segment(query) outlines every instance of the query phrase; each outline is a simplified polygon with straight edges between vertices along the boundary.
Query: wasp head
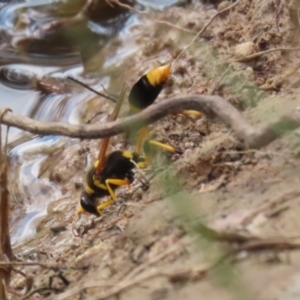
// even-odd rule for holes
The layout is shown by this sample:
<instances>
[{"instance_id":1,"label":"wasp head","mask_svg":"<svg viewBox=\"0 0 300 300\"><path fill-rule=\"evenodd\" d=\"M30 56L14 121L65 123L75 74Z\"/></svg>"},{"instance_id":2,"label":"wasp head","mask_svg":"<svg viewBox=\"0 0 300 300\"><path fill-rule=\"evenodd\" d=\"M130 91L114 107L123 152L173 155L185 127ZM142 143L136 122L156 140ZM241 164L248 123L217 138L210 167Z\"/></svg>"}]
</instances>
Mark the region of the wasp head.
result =
<instances>
[{"instance_id":1,"label":"wasp head","mask_svg":"<svg viewBox=\"0 0 300 300\"><path fill-rule=\"evenodd\" d=\"M81 195L80 202L81 208L85 211L89 213L94 215L99 216L99 212L98 212L94 202L93 199L92 195L87 194L89 193L83 192Z\"/></svg>"}]
</instances>

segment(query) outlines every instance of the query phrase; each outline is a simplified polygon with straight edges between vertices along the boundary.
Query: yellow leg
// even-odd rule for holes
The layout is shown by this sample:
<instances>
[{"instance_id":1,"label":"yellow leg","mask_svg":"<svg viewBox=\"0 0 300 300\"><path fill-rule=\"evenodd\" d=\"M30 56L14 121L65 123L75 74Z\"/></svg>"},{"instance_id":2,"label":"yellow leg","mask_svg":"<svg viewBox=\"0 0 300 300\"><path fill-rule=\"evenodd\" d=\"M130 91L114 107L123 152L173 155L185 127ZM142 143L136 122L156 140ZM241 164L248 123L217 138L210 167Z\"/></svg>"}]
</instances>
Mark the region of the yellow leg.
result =
<instances>
[{"instance_id":1,"label":"yellow leg","mask_svg":"<svg viewBox=\"0 0 300 300\"><path fill-rule=\"evenodd\" d=\"M152 159L149 157L145 157L145 161L143 162L141 162L137 163L137 164L140 170L141 169L146 169L151 163Z\"/></svg>"},{"instance_id":2,"label":"yellow leg","mask_svg":"<svg viewBox=\"0 0 300 300\"><path fill-rule=\"evenodd\" d=\"M198 118L202 116L203 114L202 112L194 110L186 110L176 113L171 114L174 115L183 115L189 117L194 116Z\"/></svg>"},{"instance_id":3,"label":"yellow leg","mask_svg":"<svg viewBox=\"0 0 300 300\"><path fill-rule=\"evenodd\" d=\"M203 114L199 111L191 110L185 110L181 112L183 113L181 114L188 115L193 115L197 117L203 116L201 115Z\"/></svg>"},{"instance_id":4,"label":"yellow leg","mask_svg":"<svg viewBox=\"0 0 300 300\"><path fill-rule=\"evenodd\" d=\"M85 213L85 211L81 206L77 209L76 214L80 214Z\"/></svg>"},{"instance_id":5,"label":"yellow leg","mask_svg":"<svg viewBox=\"0 0 300 300\"><path fill-rule=\"evenodd\" d=\"M145 140L144 145L145 161L143 162L138 163L139 168L142 169L146 168L147 167L151 164L155 151L152 150L151 146L153 146L161 148L167 151L176 154L174 153L182 154L182 150L178 148L176 148L167 144L162 143L155 140Z\"/></svg>"},{"instance_id":6,"label":"yellow leg","mask_svg":"<svg viewBox=\"0 0 300 300\"><path fill-rule=\"evenodd\" d=\"M159 147L169 152L173 153L177 153L178 151L178 150L171 146L154 140L149 140L148 143L155 146Z\"/></svg>"},{"instance_id":7,"label":"yellow leg","mask_svg":"<svg viewBox=\"0 0 300 300\"><path fill-rule=\"evenodd\" d=\"M136 153L139 154L140 154L142 149L143 143L144 139L145 140L149 133L149 129L146 127L144 127L140 129L137 142L136 147Z\"/></svg>"},{"instance_id":8,"label":"yellow leg","mask_svg":"<svg viewBox=\"0 0 300 300\"><path fill-rule=\"evenodd\" d=\"M109 199L102 203L98 206L97 205L97 210L102 217L104 214L102 210L103 209L110 206L114 201L114 199L110 198Z\"/></svg>"},{"instance_id":9,"label":"yellow leg","mask_svg":"<svg viewBox=\"0 0 300 300\"><path fill-rule=\"evenodd\" d=\"M105 182L107 188L111 197L109 199L98 206L97 205L97 210L101 216L102 215L103 215L102 209L107 207L111 205L116 199L116 196L114 192L110 186L110 184L113 184L118 186L129 185L130 185L130 182L128 180L120 179L107 179Z\"/></svg>"}]
</instances>

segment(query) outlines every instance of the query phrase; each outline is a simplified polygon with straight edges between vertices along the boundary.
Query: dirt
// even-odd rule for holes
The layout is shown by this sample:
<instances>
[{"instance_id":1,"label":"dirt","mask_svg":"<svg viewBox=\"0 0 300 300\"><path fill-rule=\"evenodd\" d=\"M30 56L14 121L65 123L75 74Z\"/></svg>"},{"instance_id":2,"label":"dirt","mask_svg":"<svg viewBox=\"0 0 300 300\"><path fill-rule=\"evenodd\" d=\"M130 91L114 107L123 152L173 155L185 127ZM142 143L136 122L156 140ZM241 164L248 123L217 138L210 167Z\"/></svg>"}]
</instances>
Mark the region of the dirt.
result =
<instances>
[{"instance_id":1,"label":"dirt","mask_svg":"<svg viewBox=\"0 0 300 300\"><path fill-rule=\"evenodd\" d=\"M299 236L300 222L299 131L294 131L257 151L246 149L220 121L201 117L169 116L153 125L153 131L157 138L181 148L184 154L166 158L166 154L160 154L150 169L144 173L148 177L156 173L147 192L139 189L132 195L125 189L118 191L120 200L106 211L106 216L96 220L91 216L84 216L75 224L81 238L75 238L71 231L71 224L80 196L86 157L96 158L100 141L68 141L43 163L39 178L45 178L60 191L59 197L47 207L47 214L38 222L35 236L13 249L22 261L38 261L42 263L53 263L53 268L39 266L19 267L32 281L31 291L38 291L25 299L194 299L300 299L299 251L276 251L272 249L258 252L244 251L237 254L226 264L211 269L209 265L230 248L235 246L204 239L199 232L191 230L193 224L201 222L221 231L230 230L264 238ZM299 98L298 51L275 51L248 62L234 62L236 45L250 41L255 43L257 51L298 46L296 34L299 27L293 13L298 7L297 1L264 0L241 0L232 10L215 19L204 32L179 59L172 70L172 75L158 101L181 94L198 93L218 94L230 100L254 126L259 126L300 105ZM144 22L136 30L141 50L120 67L131 71L116 79L121 83L127 80L131 85L148 69L157 65L157 61L166 62L177 56L195 35L160 23L160 19L195 32L199 31L216 13L216 7L196 3L186 7L170 7L161 12L153 12L140 16ZM21 274L14 274L10 287L24 294L28 283ZM245 217L258 210L265 204L278 199L280 205L268 208L254 217L246 224L242 224ZM111 139L112 149L127 146L122 135ZM97 102L90 101L84 110L83 119L93 115ZM196 272L202 266L203 272ZM132 188L139 186L138 181Z\"/></svg>"}]
</instances>

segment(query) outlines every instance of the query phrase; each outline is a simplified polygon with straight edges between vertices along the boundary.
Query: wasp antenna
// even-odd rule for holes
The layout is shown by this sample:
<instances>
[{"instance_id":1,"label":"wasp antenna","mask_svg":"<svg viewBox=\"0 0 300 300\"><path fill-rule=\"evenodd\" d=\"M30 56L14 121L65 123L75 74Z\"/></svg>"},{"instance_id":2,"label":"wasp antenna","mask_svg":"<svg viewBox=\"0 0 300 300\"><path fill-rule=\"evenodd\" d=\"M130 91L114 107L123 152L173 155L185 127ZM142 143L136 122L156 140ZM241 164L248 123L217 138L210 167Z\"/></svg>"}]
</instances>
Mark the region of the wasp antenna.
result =
<instances>
[{"instance_id":1,"label":"wasp antenna","mask_svg":"<svg viewBox=\"0 0 300 300\"><path fill-rule=\"evenodd\" d=\"M93 117L91 117L88 121L87 119L86 124L90 124L97 116L104 113L104 111L100 111L96 113L95 113Z\"/></svg>"},{"instance_id":2,"label":"wasp antenna","mask_svg":"<svg viewBox=\"0 0 300 300\"><path fill-rule=\"evenodd\" d=\"M117 97L113 94L108 92L108 90L102 85L104 84L100 84L104 92L109 96L115 99L115 102L117 102Z\"/></svg>"},{"instance_id":3,"label":"wasp antenna","mask_svg":"<svg viewBox=\"0 0 300 300\"><path fill-rule=\"evenodd\" d=\"M137 171L142 178L143 179L148 183L150 183L146 176L145 175L142 169L138 164L139 163L137 163L132 159L131 158L130 162L135 165Z\"/></svg>"},{"instance_id":4,"label":"wasp antenna","mask_svg":"<svg viewBox=\"0 0 300 300\"><path fill-rule=\"evenodd\" d=\"M99 96L103 97L115 103L117 103L117 99L115 97L108 95L102 94L104 93L99 92L92 88L80 81L72 77L68 76L67 77L68 79L75 82L80 85L91 91ZM107 92L106 89L105 92Z\"/></svg>"},{"instance_id":5,"label":"wasp antenna","mask_svg":"<svg viewBox=\"0 0 300 300\"><path fill-rule=\"evenodd\" d=\"M98 159L98 163L96 169L96 174L100 174L101 170L102 172L103 164L105 159L106 153L109 143L110 137L108 137L103 140L100 151L99 152ZM110 118L109 121L113 121L117 119L123 102L127 88L127 86L128 85L124 84L116 105Z\"/></svg>"}]
</instances>

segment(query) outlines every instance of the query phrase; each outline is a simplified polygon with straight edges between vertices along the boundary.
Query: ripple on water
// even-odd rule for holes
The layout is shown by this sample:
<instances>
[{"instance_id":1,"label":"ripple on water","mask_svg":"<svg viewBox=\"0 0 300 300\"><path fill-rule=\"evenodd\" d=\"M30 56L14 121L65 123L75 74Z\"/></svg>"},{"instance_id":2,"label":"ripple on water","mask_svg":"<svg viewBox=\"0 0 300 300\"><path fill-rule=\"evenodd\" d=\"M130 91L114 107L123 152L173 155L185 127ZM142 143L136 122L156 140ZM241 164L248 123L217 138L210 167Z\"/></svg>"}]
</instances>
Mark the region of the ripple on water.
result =
<instances>
[{"instance_id":1,"label":"ripple on water","mask_svg":"<svg viewBox=\"0 0 300 300\"><path fill-rule=\"evenodd\" d=\"M28 142L15 147L11 152L11 157L17 157L18 159L13 161L11 165L16 174L10 174L10 177L17 175L17 178L12 179L10 178L8 188L10 191L11 203L20 209L14 211L13 218L14 225L11 230L13 243L15 245L22 242L26 239L31 237L35 232L37 223L39 222L42 217L46 215L48 204L60 197L61 193L57 189L54 184L50 182L48 178L39 178L39 176L41 165L49 153L53 152L61 144L59 137L43 137ZM20 158L21 162L17 163ZM29 155L30 159L26 159Z\"/></svg>"},{"instance_id":2,"label":"ripple on water","mask_svg":"<svg viewBox=\"0 0 300 300\"><path fill-rule=\"evenodd\" d=\"M0 9L0 40L6 40L6 47L0 47L0 64L5 65L0 68L0 105L12 108L14 112L29 116L44 121L59 121L73 123L81 123L84 118L84 112L89 105L98 110L107 111L111 106L110 101L96 99L94 94L74 85L75 92L60 92L56 89L46 91L36 90L35 82L47 76L58 79L62 84L68 75L73 76L91 84L96 90L102 90L102 84L116 95L124 82L115 83L116 78L120 78L120 73L124 72L122 65L140 49L138 41L143 33L139 26L141 17L123 11L117 16L101 12L102 20L96 12L84 26L83 34L88 33L92 40L88 45L87 53L82 52L80 57L78 51L82 50L79 46L84 45L84 39L78 38L73 45L66 44L68 39L53 39L57 44L49 42L52 33L36 35L41 27L40 33L44 32L48 22L73 15L78 12L78 8L67 7L75 1L66 1L47 6L56 1L36 0L19 3L10 4ZM12 241L15 246L35 234L37 223L46 215L48 204L62 197L58 186L44 178L38 176L42 163L51 151L51 147L59 146L61 139L57 137L38 137L14 147L10 152L10 194L16 208L12 217ZM94 70L102 75L96 78L89 75L84 75L84 70L80 62L81 57L85 58L93 53L97 57L92 62ZM182 1L175 0L153 1L139 0L140 4L154 5L156 9L162 9L161 3L165 6L177 4ZM11 129L9 139L10 143L21 135L17 129ZM109 43L111 36L118 38L118 43ZM100 121L105 121L107 115L103 114ZM1 30L5 33L2 39ZM61 5L61 9L57 9L57 5ZM127 79L124 75L121 81ZM68 42L75 42L71 38Z\"/></svg>"}]
</instances>

